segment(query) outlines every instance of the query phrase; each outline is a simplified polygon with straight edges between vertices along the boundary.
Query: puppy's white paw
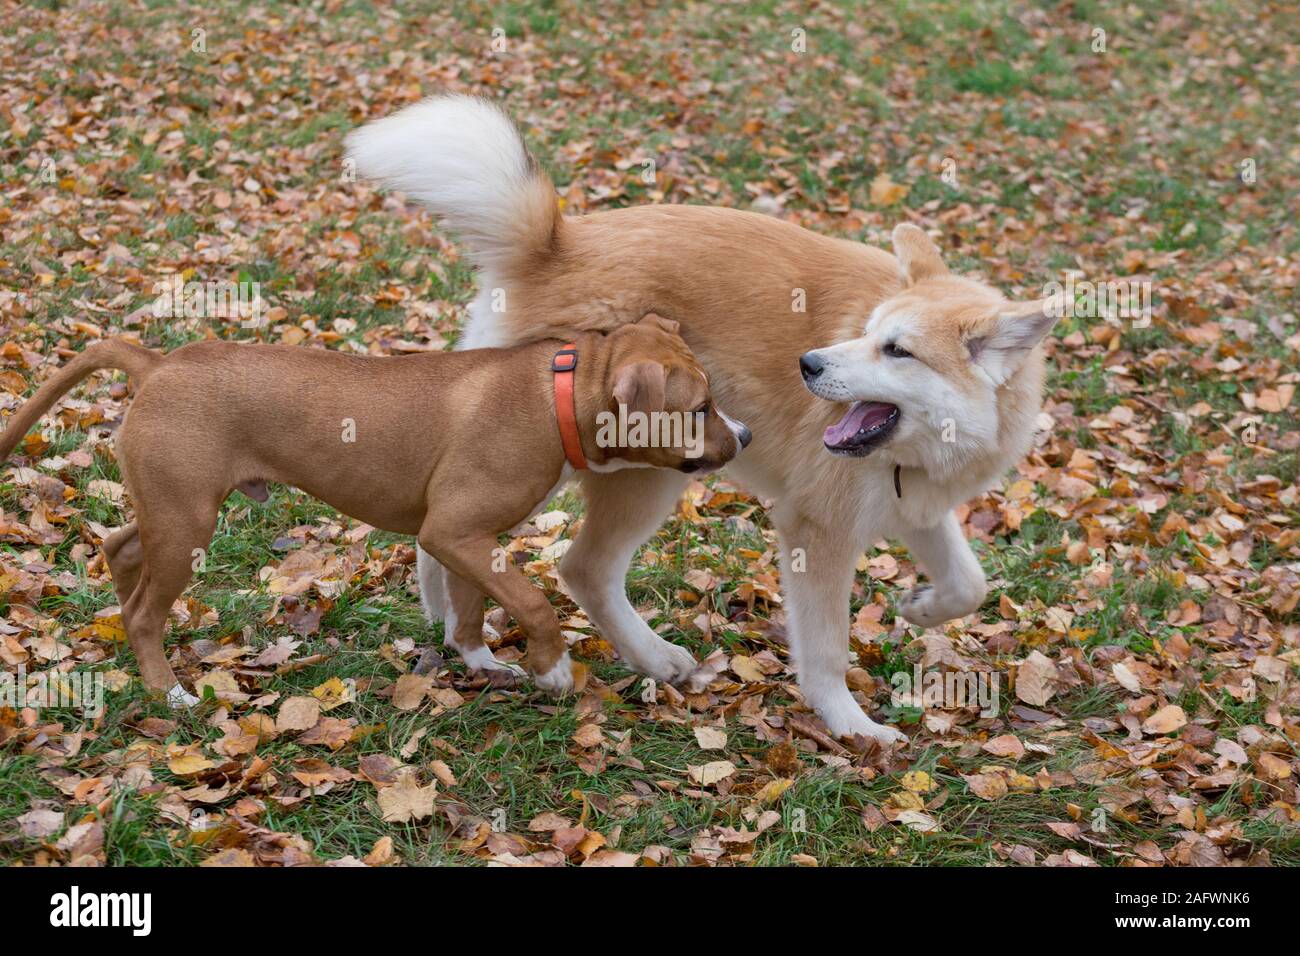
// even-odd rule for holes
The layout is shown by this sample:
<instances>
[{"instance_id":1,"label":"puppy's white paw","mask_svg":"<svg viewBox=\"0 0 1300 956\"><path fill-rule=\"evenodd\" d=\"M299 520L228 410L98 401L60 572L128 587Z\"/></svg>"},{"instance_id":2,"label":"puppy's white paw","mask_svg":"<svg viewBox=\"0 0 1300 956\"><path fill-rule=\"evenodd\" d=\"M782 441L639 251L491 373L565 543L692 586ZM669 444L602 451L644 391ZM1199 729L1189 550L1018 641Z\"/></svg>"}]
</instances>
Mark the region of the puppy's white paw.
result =
<instances>
[{"instance_id":1,"label":"puppy's white paw","mask_svg":"<svg viewBox=\"0 0 1300 956\"><path fill-rule=\"evenodd\" d=\"M201 699L187 692L178 681L166 694L166 699L169 707L177 710L191 708L201 703Z\"/></svg>"},{"instance_id":2,"label":"puppy's white paw","mask_svg":"<svg viewBox=\"0 0 1300 956\"><path fill-rule=\"evenodd\" d=\"M907 592L898 603L898 611L909 623L926 628L936 627L950 620L962 618L978 610L983 597L977 598L960 595L954 596L942 593L929 585L921 585Z\"/></svg>"},{"instance_id":3,"label":"puppy's white paw","mask_svg":"<svg viewBox=\"0 0 1300 956\"><path fill-rule=\"evenodd\" d=\"M574 686L571 660L567 650L547 672L534 675L534 681L537 687L556 697L562 697L572 693Z\"/></svg>"}]
</instances>

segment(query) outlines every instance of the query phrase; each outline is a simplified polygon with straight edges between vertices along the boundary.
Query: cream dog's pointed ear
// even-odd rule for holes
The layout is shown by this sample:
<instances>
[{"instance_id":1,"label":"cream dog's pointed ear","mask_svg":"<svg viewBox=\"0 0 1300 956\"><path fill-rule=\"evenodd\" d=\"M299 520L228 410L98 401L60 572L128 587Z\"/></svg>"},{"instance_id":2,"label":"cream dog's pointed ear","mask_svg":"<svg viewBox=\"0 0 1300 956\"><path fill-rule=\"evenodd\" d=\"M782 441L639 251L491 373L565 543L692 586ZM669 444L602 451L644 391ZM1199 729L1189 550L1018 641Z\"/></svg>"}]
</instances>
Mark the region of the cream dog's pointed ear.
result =
<instances>
[{"instance_id":1,"label":"cream dog's pointed ear","mask_svg":"<svg viewBox=\"0 0 1300 956\"><path fill-rule=\"evenodd\" d=\"M892 234L894 250L900 266L900 276L905 285L909 286L925 279L940 275L947 274L948 270L942 259L940 251L933 241L918 227L909 223L902 223L895 227Z\"/></svg>"},{"instance_id":2,"label":"cream dog's pointed ear","mask_svg":"<svg viewBox=\"0 0 1300 956\"><path fill-rule=\"evenodd\" d=\"M986 373L994 385L1000 386L1018 370L1034 347L1038 345L1064 313L1064 299L1058 296L1026 303L1008 303L995 318L990 329L967 339L965 343L973 361Z\"/></svg>"},{"instance_id":3,"label":"cream dog's pointed ear","mask_svg":"<svg viewBox=\"0 0 1300 956\"><path fill-rule=\"evenodd\" d=\"M616 404L626 406L629 411L638 411L648 414L664 410L667 370L661 363L647 360L627 363L617 370L614 377L613 397Z\"/></svg>"}]
</instances>

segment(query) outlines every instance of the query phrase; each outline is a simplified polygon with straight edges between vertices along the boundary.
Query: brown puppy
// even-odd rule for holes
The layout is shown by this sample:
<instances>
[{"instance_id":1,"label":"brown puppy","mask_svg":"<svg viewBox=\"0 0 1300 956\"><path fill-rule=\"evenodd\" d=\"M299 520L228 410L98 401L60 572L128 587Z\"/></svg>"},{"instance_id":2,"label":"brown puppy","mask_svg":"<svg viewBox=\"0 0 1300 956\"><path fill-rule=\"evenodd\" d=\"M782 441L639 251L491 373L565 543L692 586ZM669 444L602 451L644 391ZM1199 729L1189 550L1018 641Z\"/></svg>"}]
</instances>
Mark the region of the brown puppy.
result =
<instances>
[{"instance_id":1,"label":"brown puppy","mask_svg":"<svg viewBox=\"0 0 1300 956\"><path fill-rule=\"evenodd\" d=\"M191 577L194 556L208 547L223 500L236 488L264 500L267 481L294 485L349 515L383 530L415 535L421 547L464 580L455 602L462 608L477 600L480 624L447 636L476 669L492 669L483 658L480 592L492 596L514 617L528 638L527 663L540 687L561 694L573 687L567 651L551 604L498 549L497 536L530 517L579 466L601 471L640 466L696 471L720 468L748 442L748 431L727 421L712 405L707 378L669 320L651 315L607 335L584 333L571 340L578 359L562 391L557 386L561 341L542 341L518 347L379 358L297 347L209 341L187 345L165 356L118 338L91 346L50 379L13 415L0 438L0 461L60 396L97 368L123 369L136 381L137 393L118 437L117 454L137 518L103 542L127 633L146 685L181 703L195 700L180 687L162 648L167 613ZM666 413L690 418L678 439L696 425L690 446L616 441L619 431L601 425L614 415ZM571 420L568 455L556 423L568 414Z\"/></svg>"}]
</instances>

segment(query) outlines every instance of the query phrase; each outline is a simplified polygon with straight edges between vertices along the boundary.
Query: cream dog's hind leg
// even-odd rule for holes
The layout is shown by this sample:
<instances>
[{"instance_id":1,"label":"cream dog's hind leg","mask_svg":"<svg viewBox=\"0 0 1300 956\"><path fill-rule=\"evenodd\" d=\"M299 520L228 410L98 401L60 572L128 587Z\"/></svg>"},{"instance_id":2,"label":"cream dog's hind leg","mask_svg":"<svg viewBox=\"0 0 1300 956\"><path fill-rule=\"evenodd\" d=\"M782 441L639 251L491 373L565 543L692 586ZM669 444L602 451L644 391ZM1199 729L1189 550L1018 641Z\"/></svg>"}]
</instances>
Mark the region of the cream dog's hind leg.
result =
<instances>
[{"instance_id":1,"label":"cream dog's hind leg","mask_svg":"<svg viewBox=\"0 0 1300 956\"><path fill-rule=\"evenodd\" d=\"M445 591L442 565L431 555L424 551L417 543L416 547L417 561L417 578L421 604L428 622L432 624L445 620Z\"/></svg>"},{"instance_id":2,"label":"cream dog's hind leg","mask_svg":"<svg viewBox=\"0 0 1300 956\"><path fill-rule=\"evenodd\" d=\"M444 567L432 556L417 545L417 575L422 605L429 623L444 622L444 646L456 651L471 672L482 673L509 683L525 676L523 668L497 660L484 638L484 630L496 633L483 622L484 595L472 584L461 579ZM413 670L418 674L425 674L441 665L436 646L431 644L424 652Z\"/></svg>"}]
</instances>

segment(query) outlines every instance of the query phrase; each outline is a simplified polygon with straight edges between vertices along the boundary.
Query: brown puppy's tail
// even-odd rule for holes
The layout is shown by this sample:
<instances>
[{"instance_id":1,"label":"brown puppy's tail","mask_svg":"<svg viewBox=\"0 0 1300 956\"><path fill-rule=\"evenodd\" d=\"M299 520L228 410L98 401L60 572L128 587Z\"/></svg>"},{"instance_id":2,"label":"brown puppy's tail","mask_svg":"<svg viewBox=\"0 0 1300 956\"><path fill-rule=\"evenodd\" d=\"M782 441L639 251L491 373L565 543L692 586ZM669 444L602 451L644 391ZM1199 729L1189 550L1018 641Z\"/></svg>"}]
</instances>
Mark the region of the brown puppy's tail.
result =
<instances>
[{"instance_id":1,"label":"brown puppy's tail","mask_svg":"<svg viewBox=\"0 0 1300 956\"><path fill-rule=\"evenodd\" d=\"M547 174L528 152L518 128L502 109L490 100L461 95L433 97L357 129L347 136L347 154L359 173L425 204L468 243L474 259L484 266L505 271L556 253L564 224L556 194Z\"/></svg>"},{"instance_id":2,"label":"brown puppy's tail","mask_svg":"<svg viewBox=\"0 0 1300 956\"><path fill-rule=\"evenodd\" d=\"M139 383L163 360L161 354L120 338L114 338L90 346L69 362L38 389L36 393L7 420L5 429L0 434L0 462L4 461L27 433L54 404L80 381L96 370L111 368L124 370Z\"/></svg>"}]
</instances>

